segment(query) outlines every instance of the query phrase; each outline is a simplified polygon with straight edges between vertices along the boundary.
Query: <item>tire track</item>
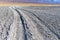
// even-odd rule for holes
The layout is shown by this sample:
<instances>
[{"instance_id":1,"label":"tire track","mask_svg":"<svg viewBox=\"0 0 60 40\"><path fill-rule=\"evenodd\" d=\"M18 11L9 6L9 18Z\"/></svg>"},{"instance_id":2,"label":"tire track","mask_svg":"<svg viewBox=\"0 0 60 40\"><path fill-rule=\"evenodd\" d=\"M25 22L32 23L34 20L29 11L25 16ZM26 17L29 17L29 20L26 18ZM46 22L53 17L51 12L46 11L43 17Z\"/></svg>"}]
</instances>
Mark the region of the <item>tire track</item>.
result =
<instances>
[{"instance_id":1,"label":"tire track","mask_svg":"<svg viewBox=\"0 0 60 40\"><path fill-rule=\"evenodd\" d=\"M7 36L4 38L7 40L9 35L9 31L11 30L10 27L12 24L12 22L9 26L8 31L6 33ZM5 27L5 26L4 25L4 27Z\"/></svg>"},{"instance_id":2,"label":"tire track","mask_svg":"<svg viewBox=\"0 0 60 40\"><path fill-rule=\"evenodd\" d=\"M6 7L0 7L0 40L7 40L7 39L9 36L9 31L11 30L10 27L12 25L14 17L13 16L12 12L11 12L12 11L8 9L10 8ZM8 13L10 12L12 13ZM4 9L4 10L3 11L3 9Z\"/></svg>"},{"instance_id":3,"label":"tire track","mask_svg":"<svg viewBox=\"0 0 60 40\"><path fill-rule=\"evenodd\" d=\"M47 23L40 18L35 14L32 12L25 9L20 9L23 10L32 14L44 25L55 35L59 40L60 38L60 36L53 31L50 27L54 27L53 26Z\"/></svg>"},{"instance_id":4,"label":"tire track","mask_svg":"<svg viewBox=\"0 0 60 40\"><path fill-rule=\"evenodd\" d=\"M30 40L32 35L28 30L29 30L28 25L27 27L27 23L25 19L21 14L16 8L14 8L16 9L12 8L13 9L20 15L20 18L23 26L24 36L24 40Z\"/></svg>"}]
</instances>

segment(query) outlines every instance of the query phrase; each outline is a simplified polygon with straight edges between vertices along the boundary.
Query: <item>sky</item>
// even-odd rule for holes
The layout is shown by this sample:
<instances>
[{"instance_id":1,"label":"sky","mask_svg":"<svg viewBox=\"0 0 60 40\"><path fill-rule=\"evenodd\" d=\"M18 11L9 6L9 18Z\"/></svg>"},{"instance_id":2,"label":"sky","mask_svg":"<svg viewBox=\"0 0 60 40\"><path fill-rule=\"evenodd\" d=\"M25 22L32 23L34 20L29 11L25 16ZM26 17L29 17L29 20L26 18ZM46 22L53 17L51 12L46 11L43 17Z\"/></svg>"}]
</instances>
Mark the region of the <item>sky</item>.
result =
<instances>
[{"instance_id":1,"label":"sky","mask_svg":"<svg viewBox=\"0 0 60 40\"><path fill-rule=\"evenodd\" d=\"M60 3L60 0L0 0L0 1L4 1L13 2L20 2L21 3L22 2L27 3L25 2L30 3Z\"/></svg>"}]
</instances>

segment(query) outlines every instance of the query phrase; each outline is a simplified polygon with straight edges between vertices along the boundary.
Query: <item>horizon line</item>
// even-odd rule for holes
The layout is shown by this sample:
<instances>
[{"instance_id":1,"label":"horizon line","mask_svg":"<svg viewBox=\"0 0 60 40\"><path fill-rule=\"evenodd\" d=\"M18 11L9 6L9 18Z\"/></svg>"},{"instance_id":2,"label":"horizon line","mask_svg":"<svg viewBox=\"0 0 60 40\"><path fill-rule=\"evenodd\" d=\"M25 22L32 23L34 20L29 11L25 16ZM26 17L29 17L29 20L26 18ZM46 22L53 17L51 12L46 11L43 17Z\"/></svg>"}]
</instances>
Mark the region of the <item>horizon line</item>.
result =
<instances>
[{"instance_id":1,"label":"horizon line","mask_svg":"<svg viewBox=\"0 0 60 40\"><path fill-rule=\"evenodd\" d=\"M60 6L60 4L50 4L38 3L20 3L8 2L10 3L6 2L0 2L0 6Z\"/></svg>"}]
</instances>

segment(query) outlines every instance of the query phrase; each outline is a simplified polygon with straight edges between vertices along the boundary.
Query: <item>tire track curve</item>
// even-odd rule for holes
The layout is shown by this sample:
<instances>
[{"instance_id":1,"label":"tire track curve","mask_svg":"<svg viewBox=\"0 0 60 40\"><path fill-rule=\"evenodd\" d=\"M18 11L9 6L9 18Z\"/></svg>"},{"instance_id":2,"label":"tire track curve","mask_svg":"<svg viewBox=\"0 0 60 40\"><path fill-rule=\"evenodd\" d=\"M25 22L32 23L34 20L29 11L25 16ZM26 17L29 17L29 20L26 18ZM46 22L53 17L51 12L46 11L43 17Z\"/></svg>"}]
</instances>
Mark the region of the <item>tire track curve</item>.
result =
<instances>
[{"instance_id":1,"label":"tire track curve","mask_svg":"<svg viewBox=\"0 0 60 40\"><path fill-rule=\"evenodd\" d=\"M52 25L48 24L37 16L37 15L32 12L25 9L20 9L18 10L23 10L30 13L36 17L44 26L45 24L45 27L47 27L58 39L55 40L59 40L60 38L58 34L56 34L53 30L52 31L50 27L54 27Z\"/></svg>"},{"instance_id":2,"label":"tire track curve","mask_svg":"<svg viewBox=\"0 0 60 40\"><path fill-rule=\"evenodd\" d=\"M27 23L25 19L21 14L16 8L10 7L17 12L20 16L21 22L23 27L24 35L24 40L31 40L32 36L31 38L32 34L28 31L29 29L27 25Z\"/></svg>"}]
</instances>

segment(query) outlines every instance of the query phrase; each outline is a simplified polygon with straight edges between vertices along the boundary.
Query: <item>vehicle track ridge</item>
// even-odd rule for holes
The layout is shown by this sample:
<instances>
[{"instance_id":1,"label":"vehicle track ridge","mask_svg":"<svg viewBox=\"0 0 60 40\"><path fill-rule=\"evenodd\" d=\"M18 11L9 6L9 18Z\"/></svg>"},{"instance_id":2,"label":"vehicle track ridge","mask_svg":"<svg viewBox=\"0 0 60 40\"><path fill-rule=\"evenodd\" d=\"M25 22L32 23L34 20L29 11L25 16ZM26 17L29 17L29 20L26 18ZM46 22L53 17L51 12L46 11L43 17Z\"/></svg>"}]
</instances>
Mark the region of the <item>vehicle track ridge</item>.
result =
<instances>
[{"instance_id":1,"label":"vehicle track ridge","mask_svg":"<svg viewBox=\"0 0 60 40\"><path fill-rule=\"evenodd\" d=\"M32 13L38 20L50 30L53 34L57 36L58 39L60 39L59 35L55 33L55 32L50 29L51 26L53 26L48 24L36 15L33 13L27 10L23 9L21 9L27 12ZM48 26L49 26L49 27L48 28Z\"/></svg>"}]
</instances>

